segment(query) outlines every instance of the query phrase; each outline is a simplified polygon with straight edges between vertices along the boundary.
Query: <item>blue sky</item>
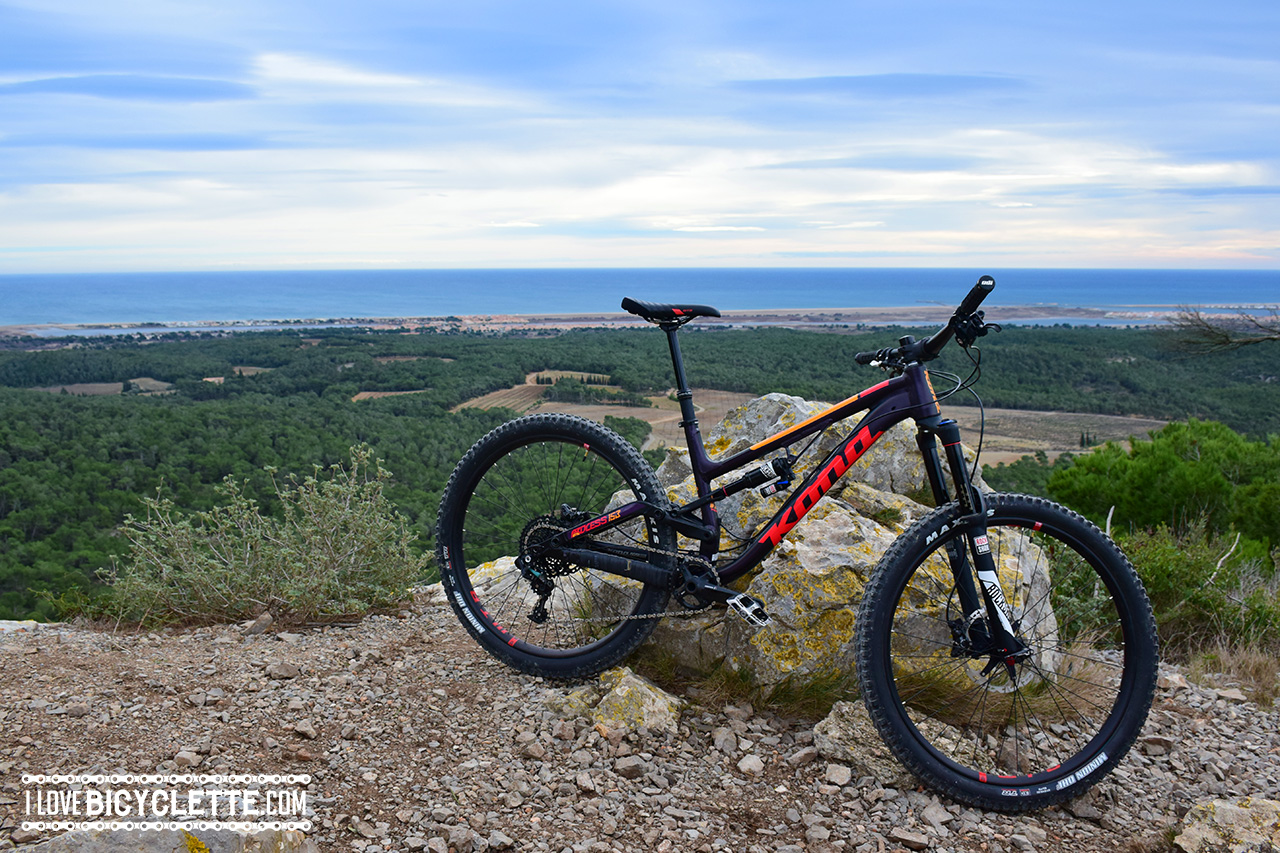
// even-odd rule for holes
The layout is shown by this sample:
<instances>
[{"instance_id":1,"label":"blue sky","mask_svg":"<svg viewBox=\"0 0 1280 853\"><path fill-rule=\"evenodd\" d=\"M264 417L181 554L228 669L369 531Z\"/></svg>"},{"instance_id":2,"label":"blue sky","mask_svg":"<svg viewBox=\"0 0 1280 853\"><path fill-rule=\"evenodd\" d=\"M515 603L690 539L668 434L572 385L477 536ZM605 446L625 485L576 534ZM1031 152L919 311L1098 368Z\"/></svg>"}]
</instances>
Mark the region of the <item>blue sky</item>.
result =
<instances>
[{"instance_id":1,"label":"blue sky","mask_svg":"<svg viewBox=\"0 0 1280 853\"><path fill-rule=\"evenodd\" d=\"M397 267L654 266L1280 267L1280 3L1081 0L1075 3L690 0L507 2L216 0L208 2L0 0L0 272Z\"/></svg>"}]
</instances>

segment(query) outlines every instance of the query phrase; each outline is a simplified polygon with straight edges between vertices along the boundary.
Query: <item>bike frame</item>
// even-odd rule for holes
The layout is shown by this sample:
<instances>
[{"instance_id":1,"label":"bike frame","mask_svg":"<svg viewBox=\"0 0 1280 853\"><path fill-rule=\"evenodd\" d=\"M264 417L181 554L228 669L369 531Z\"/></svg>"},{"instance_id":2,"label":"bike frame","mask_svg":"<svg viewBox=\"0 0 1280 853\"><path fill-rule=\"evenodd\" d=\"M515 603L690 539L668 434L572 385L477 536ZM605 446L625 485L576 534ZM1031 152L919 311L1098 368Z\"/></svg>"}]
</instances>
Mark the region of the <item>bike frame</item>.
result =
<instances>
[{"instance_id":1,"label":"bike frame","mask_svg":"<svg viewBox=\"0 0 1280 853\"><path fill-rule=\"evenodd\" d=\"M922 364L910 364L900 373L746 449L722 460L711 460L703 443L676 336L678 325L663 326L669 340L682 417L698 498L677 508L665 509L639 495L639 499L578 525L545 544L603 570L649 582L667 581L671 573L638 560L575 548L574 540L587 534L597 534L642 515L652 523L664 520L686 535L701 540L700 554L713 562L719 545L720 527L714 502L760 483L747 477L713 490L712 481L799 442L860 412L866 412L857 429L798 485L742 555L715 570L720 583L730 583L756 567L889 428L909 418L917 421L917 443L935 502L940 506L950 501L938 448L940 441L963 514L979 583L975 585L967 553L958 547L948 550L961 607L967 615L986 608L1007 649L1017 645L987 540L985 500L973 486L961 448L959 430L954 421L941 419L936 395Z\"/></svg>"}]
</instances>

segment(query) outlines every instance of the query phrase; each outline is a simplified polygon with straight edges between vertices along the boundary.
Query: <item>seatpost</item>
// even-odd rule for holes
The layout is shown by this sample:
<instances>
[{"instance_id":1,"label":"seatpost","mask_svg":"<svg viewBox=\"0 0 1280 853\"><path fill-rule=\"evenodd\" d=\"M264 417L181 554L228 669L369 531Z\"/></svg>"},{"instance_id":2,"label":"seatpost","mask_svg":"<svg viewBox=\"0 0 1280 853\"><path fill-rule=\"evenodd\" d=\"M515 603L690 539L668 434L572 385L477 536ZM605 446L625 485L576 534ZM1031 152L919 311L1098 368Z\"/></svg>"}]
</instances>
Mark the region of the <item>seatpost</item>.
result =
<instances>
[{"instance_id":1,"label":"seatpost","mask_svg":"<svg viewBox=\"0 0 1280 853\"><path fill-rule=\"evenodd\" d=\"M668 340L676 383L678 401L682 417L681 426L686 429L687 435L690 425L696 431L698 426L692 396L684 370L678 338L679 324L662 324L661 328L666 332Z\"/></svg>"}]
</instances>

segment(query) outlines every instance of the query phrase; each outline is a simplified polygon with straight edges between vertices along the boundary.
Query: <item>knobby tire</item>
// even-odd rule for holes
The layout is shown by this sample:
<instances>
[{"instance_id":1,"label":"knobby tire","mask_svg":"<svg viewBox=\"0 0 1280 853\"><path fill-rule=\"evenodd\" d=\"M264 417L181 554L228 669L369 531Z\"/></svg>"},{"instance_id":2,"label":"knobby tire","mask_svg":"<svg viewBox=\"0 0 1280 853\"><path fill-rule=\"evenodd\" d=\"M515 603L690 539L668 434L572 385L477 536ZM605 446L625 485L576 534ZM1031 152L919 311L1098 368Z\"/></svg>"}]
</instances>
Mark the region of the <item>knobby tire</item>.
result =
<instances>
[{"instance_id":1,"label":"knobby tire","mask_svg":"<svg viewBox=\"0 0 1280 853\"><path fill-rule=\"evenodd\" d=\"M640 582L561 561L540 561L533 566L552 587L539 609L538 579L523 573L514 561L524 550L563 529L637 499L665 503L665 496L649 464L631 444L606 427L576 416L551 413L526 416L499 426L479 440L458 464L443 493L437 523L437 559L448 600L464 626L488 652L522 672L563 680L591 676L613 666L634 651L654 629L656 618L643 618L663 612L670 593L664 585ZM676 545L671 529L641 517L612 528L601 538L613 544L670 552ZM575 538L575 547L591 547L591 537Z\"/></svg>"},{"instance_id":2,"label":"knobby tire","mask_svg":"<svg viewBox=\"0 0 1280 853\"><path fill-rule=\"evenodd\" d=\"M965 528L957 505L941 507L911 526L885 553L863 595L856 628L856 655L860 685L869 715L897 759L927 785L963 803L1009 812L1036 809L1077 796L1106 775L1126 753L1139 734L1152 701L1157 673L1158 645L1148 597L1128 560L1107 536L1080 515L1043 499L1020 495L988 494L988 537L1004 594L1014 614L1016 632L1033 654L1011 667L978 652L986 615L960 613L947 548L965 546Z\"/></svg>"}]
</instances>

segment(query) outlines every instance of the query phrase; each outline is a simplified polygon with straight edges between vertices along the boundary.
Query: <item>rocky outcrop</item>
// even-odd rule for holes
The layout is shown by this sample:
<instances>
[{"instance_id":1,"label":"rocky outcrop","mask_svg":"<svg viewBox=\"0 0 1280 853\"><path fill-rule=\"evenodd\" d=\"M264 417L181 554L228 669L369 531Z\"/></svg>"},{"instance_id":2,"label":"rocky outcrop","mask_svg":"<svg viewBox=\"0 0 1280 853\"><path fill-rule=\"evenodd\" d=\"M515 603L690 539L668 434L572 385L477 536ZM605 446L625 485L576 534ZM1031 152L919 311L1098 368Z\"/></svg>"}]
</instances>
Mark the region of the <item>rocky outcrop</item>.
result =
<instances>
[{"instance_id":1,"label":"rocky outcrop","mask_svg":"<svg viewBox=\"0 0 1280 853\"><path fill-rule=\"evenodd\" d=\"M1184 818L1184 828L1174 840L1175 846L1186 853L1217 853L1222 850L1231 853L1269 853L1280 848L1280 801L1260 798L1246 798L1238 800L1217 799L1196 804Z\"/></svg>"},{"instance_id":2,"label":"rocky outcrop","mask_svg":"<svg viewBox=\"0 0 1280 853\"><path fill-rule=\"evenodd\" d=\"M1238 698L1236 683L1203 685L1165 663L1151 716L1138 744L1096 789L1061 808L1012 816L968 808L875 769L886 756L881 740L852 726L850 738L837 734L839 718L822 723L761 703L726 697L716 683L687 686L676 732L609 729L587 713L560 714L543 702L580 688L524 675L491 659L468 635L437 590L422 591L405 611L342 625L248 634L234 625L149 633L54 625L0 636L0 850L27 851L53 833L19 830L27 819L25 773L172 773L175 753L190 750L201 758L199 773L308 774L314 815L307 835L322 851L603 851L716 850L823 853L909 849L927 843L927 850L1077 853L1168 848L1169 831L1201 800L1280 799L1280 710ZM293 665L298 676L271 678L265 668L275 661ZM307 720L316 730L314 740L296 731ZM90 707L83 717L69 712L73 703Z\"/></svg>"},{"instance_id":3,"label":"rocky outcrop","mask_svg":"<svg viewBox=\"0 0 1280 853\"><path fill-rule=\"evenodd\" d=\"M907 526L931 510L908 496L929 492L912 424L903 422L887 432L749 577L736 585L765 602L774 624L759 630L722 611L660 622L652 642L683 666L703 673L721 665L749 672L754 683L767 689L787 682L803 682L851 670L853 627L862 590L884 551ZM825 409L827 405L772 393L737 408L710 431L706 440L709 452L718 459L734 454ZM748 538L776 513L786 493L764 497L751 488L716 504L726 533L721 543L732 542L731 537ZM695 494L686 450L672 450L657 474L674 502L688 502ZM796 471L797 484L857 426L853 420L818 436L801 458Z\"/></svg>"}]
</instances>

